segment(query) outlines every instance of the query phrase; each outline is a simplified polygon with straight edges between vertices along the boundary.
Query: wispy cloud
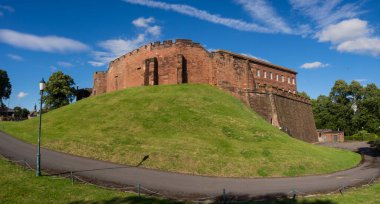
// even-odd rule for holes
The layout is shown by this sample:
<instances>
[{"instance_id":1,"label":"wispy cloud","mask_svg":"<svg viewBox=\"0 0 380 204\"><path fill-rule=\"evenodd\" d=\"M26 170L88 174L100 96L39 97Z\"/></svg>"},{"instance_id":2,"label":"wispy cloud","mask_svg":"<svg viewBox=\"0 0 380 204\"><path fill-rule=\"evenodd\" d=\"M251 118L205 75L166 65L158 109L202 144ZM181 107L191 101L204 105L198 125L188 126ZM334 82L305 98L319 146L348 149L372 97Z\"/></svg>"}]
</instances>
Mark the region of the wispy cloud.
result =
<instances>
[{"instance_id":1,"label":"wispy cloud","mask_svg":"<svg viewBox=\"0 0 380 204\"><path fill-rule=\"evenodd\" d=\"M29 94L27 93L22 91L18 93L17 96L18 99L21 99L27 96Z\"/></svg>"},{"instance_id":2,"label":"wispy cloud","mask_svg":"<svg viewBox=\"0 0 380 204\"><path fill-rule=\"evenodd\" d=\"M0 29L0 42L16 47L30 50L47 52L56 53L77 52L87 50L90 48L83 43L75 40L63 37L55 36L39 36L31 34L23 33L12 30L4 29Z\"/></svg>"},{"instance_id":3,"label":"wispy cloud","mask_svg":"<svg viewBox=\"0 0 380 204\"><path fill-rule=\"evenodd\" d=\"M23 61L24 60L23 57L22 57L18 55L13 54L9 54L7 55L10 59L18 61Z\"/></svg>"},{"instance_id":4,"label":"wispy cloud","mask_svg":"<svg viewBox=\"0 0 380 204\"><path fill-rule=\"evenodd\" d=\"M353 80L361 83L368 81L368 79L355 79Z\"/></svg>"},{"instance_id":5,"label":"wispy cloud","mask_svg":"<svg viewBox=\"0 0 380 204\"><path fill-rule=\"evenodd\" d=\"M262 0L235 0L238 4L242 5L245 10L250 14L253 20L257 20L260 21L266 25L270 28L277 30L280 32L287 33L293 33L292 29L288 26L284 19L279 16L271 5L269 5L268 1Z\"/></svg>"},{"instance_id":6,"label":"wispy cloud","mask_svg":"<svg viewBox=\"0 0 380 204\"><path fill-rule=\"evenodd\" d=\"M302 64L300 67L304 69L316 69L320 68L327 67L330 65L326 63L327 64L325 64L321 62L317 61L315 62L311 62Z\"/></svg>"},{"instance_id":7,"label":"wispy cloud","mask_svg":"<svg viewBox=\"0 0 380 204\"><path fill-rule=\"evenodd\" d=\"M155 19L152 17L147 18L141 17L138 18L132 21L132 24L136 26L137 27L141 27L145 28L149 27L150 24L155 22Z\"/></svg>"},{"instance_id":8,"label":"wispy cloud","mask_svg":"<svg viewBox=\"0 0 380 204\"><path fill-rule=\"evenodd\" d=\"M157 25L152 25L155 21L154 17L145 18L141 17L132 21L132 24L139 28L143 28L142 33L138 34L135 38L129 39L124 39L120 38L116 39L111 39L99 42L98 45L103 51L93 51L92 54L94 59L88 62L91 65L97 67L103 66L118 57L126 53L135 49L145 43L146 43L147 38L152 37L158 37L161 33L161 27Z\"/></svg>"},{"instance_id":9,"label":"wispy cloud","mask_svg":"<svg viewBox=\"0 0 380 204\"><path fill-rule=\"evenodd\" d=\"M72 63L64 61L60 61L56 64L58 64L58 66L63 67L71 67L74 65Z\"/></svg>"},{"instance_id":10,"label":"wispy cloud","mask_svg":"<svg viewBox=\"0 0 380 204\"><path fill-rule=\"evenodd\" d=\"M238 19L226 18L216 14L212 14L204 10L201 10L191 6L183 4L172 4L158 1L148 0L124 0L124 2L144 6L161 9L175 12L193 17L210 22L217 24L223 25L231 28L243 31L252 31L266 33L271 33L278 32L278 30L275 30L264 27L254 23L249 23Z\"/></svg>"},{"instance_id":11,"label":"wispy cloud","mask_svg":"<svg viewBox=\"0 0 380 204\"><path fill-rule=\"evenodd\" d=\"M6 5L1 5L0 3L0 17L5 15L5 12L14 12L14 8L10 6Z\"/></svg>"},{"instance_id":12,"label":"wispy cloud","mask_svg":"<svg viewBox=\"0 0 380 204\"><path fill-rule=\"evenodd\" d=\"M360 10L360 4L354 3L343 4L341 0L331 0L327 1L323 0L289 0L290 3L293 9L297 11L301 14L309 18L315 22L319 28L327 26L331 24L339 22L339 21L355 17L362 13Z\"/></svg>"}]
</instances>

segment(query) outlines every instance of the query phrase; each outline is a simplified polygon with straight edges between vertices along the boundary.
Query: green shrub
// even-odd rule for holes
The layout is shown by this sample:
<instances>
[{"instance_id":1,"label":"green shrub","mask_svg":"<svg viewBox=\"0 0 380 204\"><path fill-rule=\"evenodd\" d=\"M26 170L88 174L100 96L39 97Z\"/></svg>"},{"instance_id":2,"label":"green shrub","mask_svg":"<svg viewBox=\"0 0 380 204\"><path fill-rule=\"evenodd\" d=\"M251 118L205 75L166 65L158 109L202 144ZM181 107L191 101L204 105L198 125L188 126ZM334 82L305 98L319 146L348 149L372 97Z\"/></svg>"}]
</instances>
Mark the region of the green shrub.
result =
<instances>
[{"instance_id":1,"label":"green shrub","mask_svg":"<svg viewBox=\"0 0 380 204\"><path fill-rule=\"evenodd\" d=\"M374 141L371 146L372 146L376 149L380 151L380 139L378 139Z\"/></svg>"},{"instance_id":2,"label":"green shrub","mask_svg":"<svg viewBox=\"0 0 380 204\"><path fill-rule=\"evenodd\" d=\"M362 130L357 133L351 136L348 136L344 139L348 140L361 141L373 141L379 139L380 139L380 138L377 134L373 133L369 133L365 130Z\"/></svg>"}]
</instances>

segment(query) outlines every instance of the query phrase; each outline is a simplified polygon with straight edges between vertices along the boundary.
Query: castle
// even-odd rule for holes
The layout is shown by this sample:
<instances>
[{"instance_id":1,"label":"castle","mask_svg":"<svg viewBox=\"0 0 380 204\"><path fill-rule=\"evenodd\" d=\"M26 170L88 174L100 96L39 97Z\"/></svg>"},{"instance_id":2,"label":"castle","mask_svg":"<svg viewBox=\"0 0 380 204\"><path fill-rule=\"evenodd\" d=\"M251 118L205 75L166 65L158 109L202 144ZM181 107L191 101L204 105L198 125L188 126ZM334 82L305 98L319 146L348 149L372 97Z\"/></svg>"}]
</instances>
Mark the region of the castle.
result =
<instances>
[{"instance_id":1,"label":"castle","mask_svg":"<svg viewBox=\"0 0 380 204\"><path fill-rule=\"evenodd\" d=\"M227 91L245 103L273 125L294 137L309 142L317 142L317 134L314 120L309 100L297 94L297 82L296 77L297 73L293 70L251 57L222 50L210 52L198 43L185 39L178 39L174 42L170 40L162 42L150 43L132 51L110 62L107 72L99 71L94 74L92 95L96 95L130 87L169 84L195 83L210 84Z\"/></svg>"}]
</instances>

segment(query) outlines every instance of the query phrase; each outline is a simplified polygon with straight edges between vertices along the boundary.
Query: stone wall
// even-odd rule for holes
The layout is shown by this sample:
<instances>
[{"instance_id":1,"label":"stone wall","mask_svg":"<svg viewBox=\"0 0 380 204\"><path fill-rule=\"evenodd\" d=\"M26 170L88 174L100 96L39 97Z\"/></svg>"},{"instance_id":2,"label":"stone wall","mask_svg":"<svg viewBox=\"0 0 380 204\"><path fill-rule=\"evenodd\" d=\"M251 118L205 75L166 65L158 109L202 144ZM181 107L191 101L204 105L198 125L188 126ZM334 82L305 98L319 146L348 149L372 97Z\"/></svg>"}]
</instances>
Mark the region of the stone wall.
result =
<instances>
[{"instance_id":1,"label":"stone wall","mask_svg":"<svg viewBox=\"0 0 380 204\"><path fill-rule=\"evenodd\" d=\"M297 95L296 71L261 60L228 51L220 50L209 52L198 43L183 39L173 41L169 40L162 43L158 42L147 44L112 61L106 73L97 71L94 76L93 95L104 93L136 86L143 86L167 84L194 83L201 83L214 85L229 92L240 99L267 120L275 126L281 128L290 135L309 142L315 142L317 139L314 121L309 101Z\"/></svg>"}]
</instances>

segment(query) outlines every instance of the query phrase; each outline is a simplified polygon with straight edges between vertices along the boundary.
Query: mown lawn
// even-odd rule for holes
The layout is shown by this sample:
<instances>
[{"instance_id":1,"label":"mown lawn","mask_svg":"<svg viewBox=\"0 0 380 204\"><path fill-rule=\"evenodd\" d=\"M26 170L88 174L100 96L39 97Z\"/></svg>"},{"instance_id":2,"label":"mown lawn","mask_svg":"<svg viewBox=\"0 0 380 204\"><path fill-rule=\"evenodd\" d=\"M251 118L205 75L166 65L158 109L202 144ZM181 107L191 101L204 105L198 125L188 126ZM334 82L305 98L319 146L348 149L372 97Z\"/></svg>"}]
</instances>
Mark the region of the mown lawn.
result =
<instances>
[{"instance_id":1,"label":"mown lawn","mask_svg":"<svg viewBox=\"0 0 380 204\"><path fill-rule=\"evenodd\" d=\"M293 176L328 173L353 167L359 163L360 155L347 151L318 146L303 142L290 137L268 123L237 99L224 91L208 85L187 85L137 87L88 98L67 106L55 110L43 115L42 140L42 146L51 149L82 156L124 164L137 165L145 155L151 156L143 165L148 168L201 175L206 175L240 177L260 177ZM14 136L30 143L37 143L38 118L18 122L0 122L0 129Z\"/></svg>"},{"instance_id":2,"label":"mown lawn","mask_svg":"<svg viewBox=\"0 0 380 204\"><path fill-rule=\"evenodd\" d=\"M28 170L6 161L0 155L0 203L19 204L26 204L37 203L39 204L52 203L129 203L133 204L137 203L168 204L177 202L151 197L144 197L140 198L135 194L109 190L102 189L94 186L79 184L78 183L73 185L69 179L48 176L36 177L34 171Z\"/></svg>"},{"instance_id":3,"label":"mown lawn","mask_svg":"<svg viewBox=\"0 0 380 204\"><path fill-rule=\"evenodd\" d=\"M183 203L164 199L144 196L140 198L135 194L109 190L82 184L76 183L72 185L70 180L56 177L45 176L37 178L34 171L28 170L6 161L0 156L0 203L14 203L21 204L26 203L30 204L37 203L39 204L50 203L103 204L108 203L145 204L164 204ZM251 203L299 203L310 204L315 203L326 204L345 203L360 204L376 204L380 202L380 184L378 183L373 186L349 190L342 195L338 194L317 197L305 199L301 198L295 201L291 200L278 201L248 202Z\"/></svg>"}]
</instances>

